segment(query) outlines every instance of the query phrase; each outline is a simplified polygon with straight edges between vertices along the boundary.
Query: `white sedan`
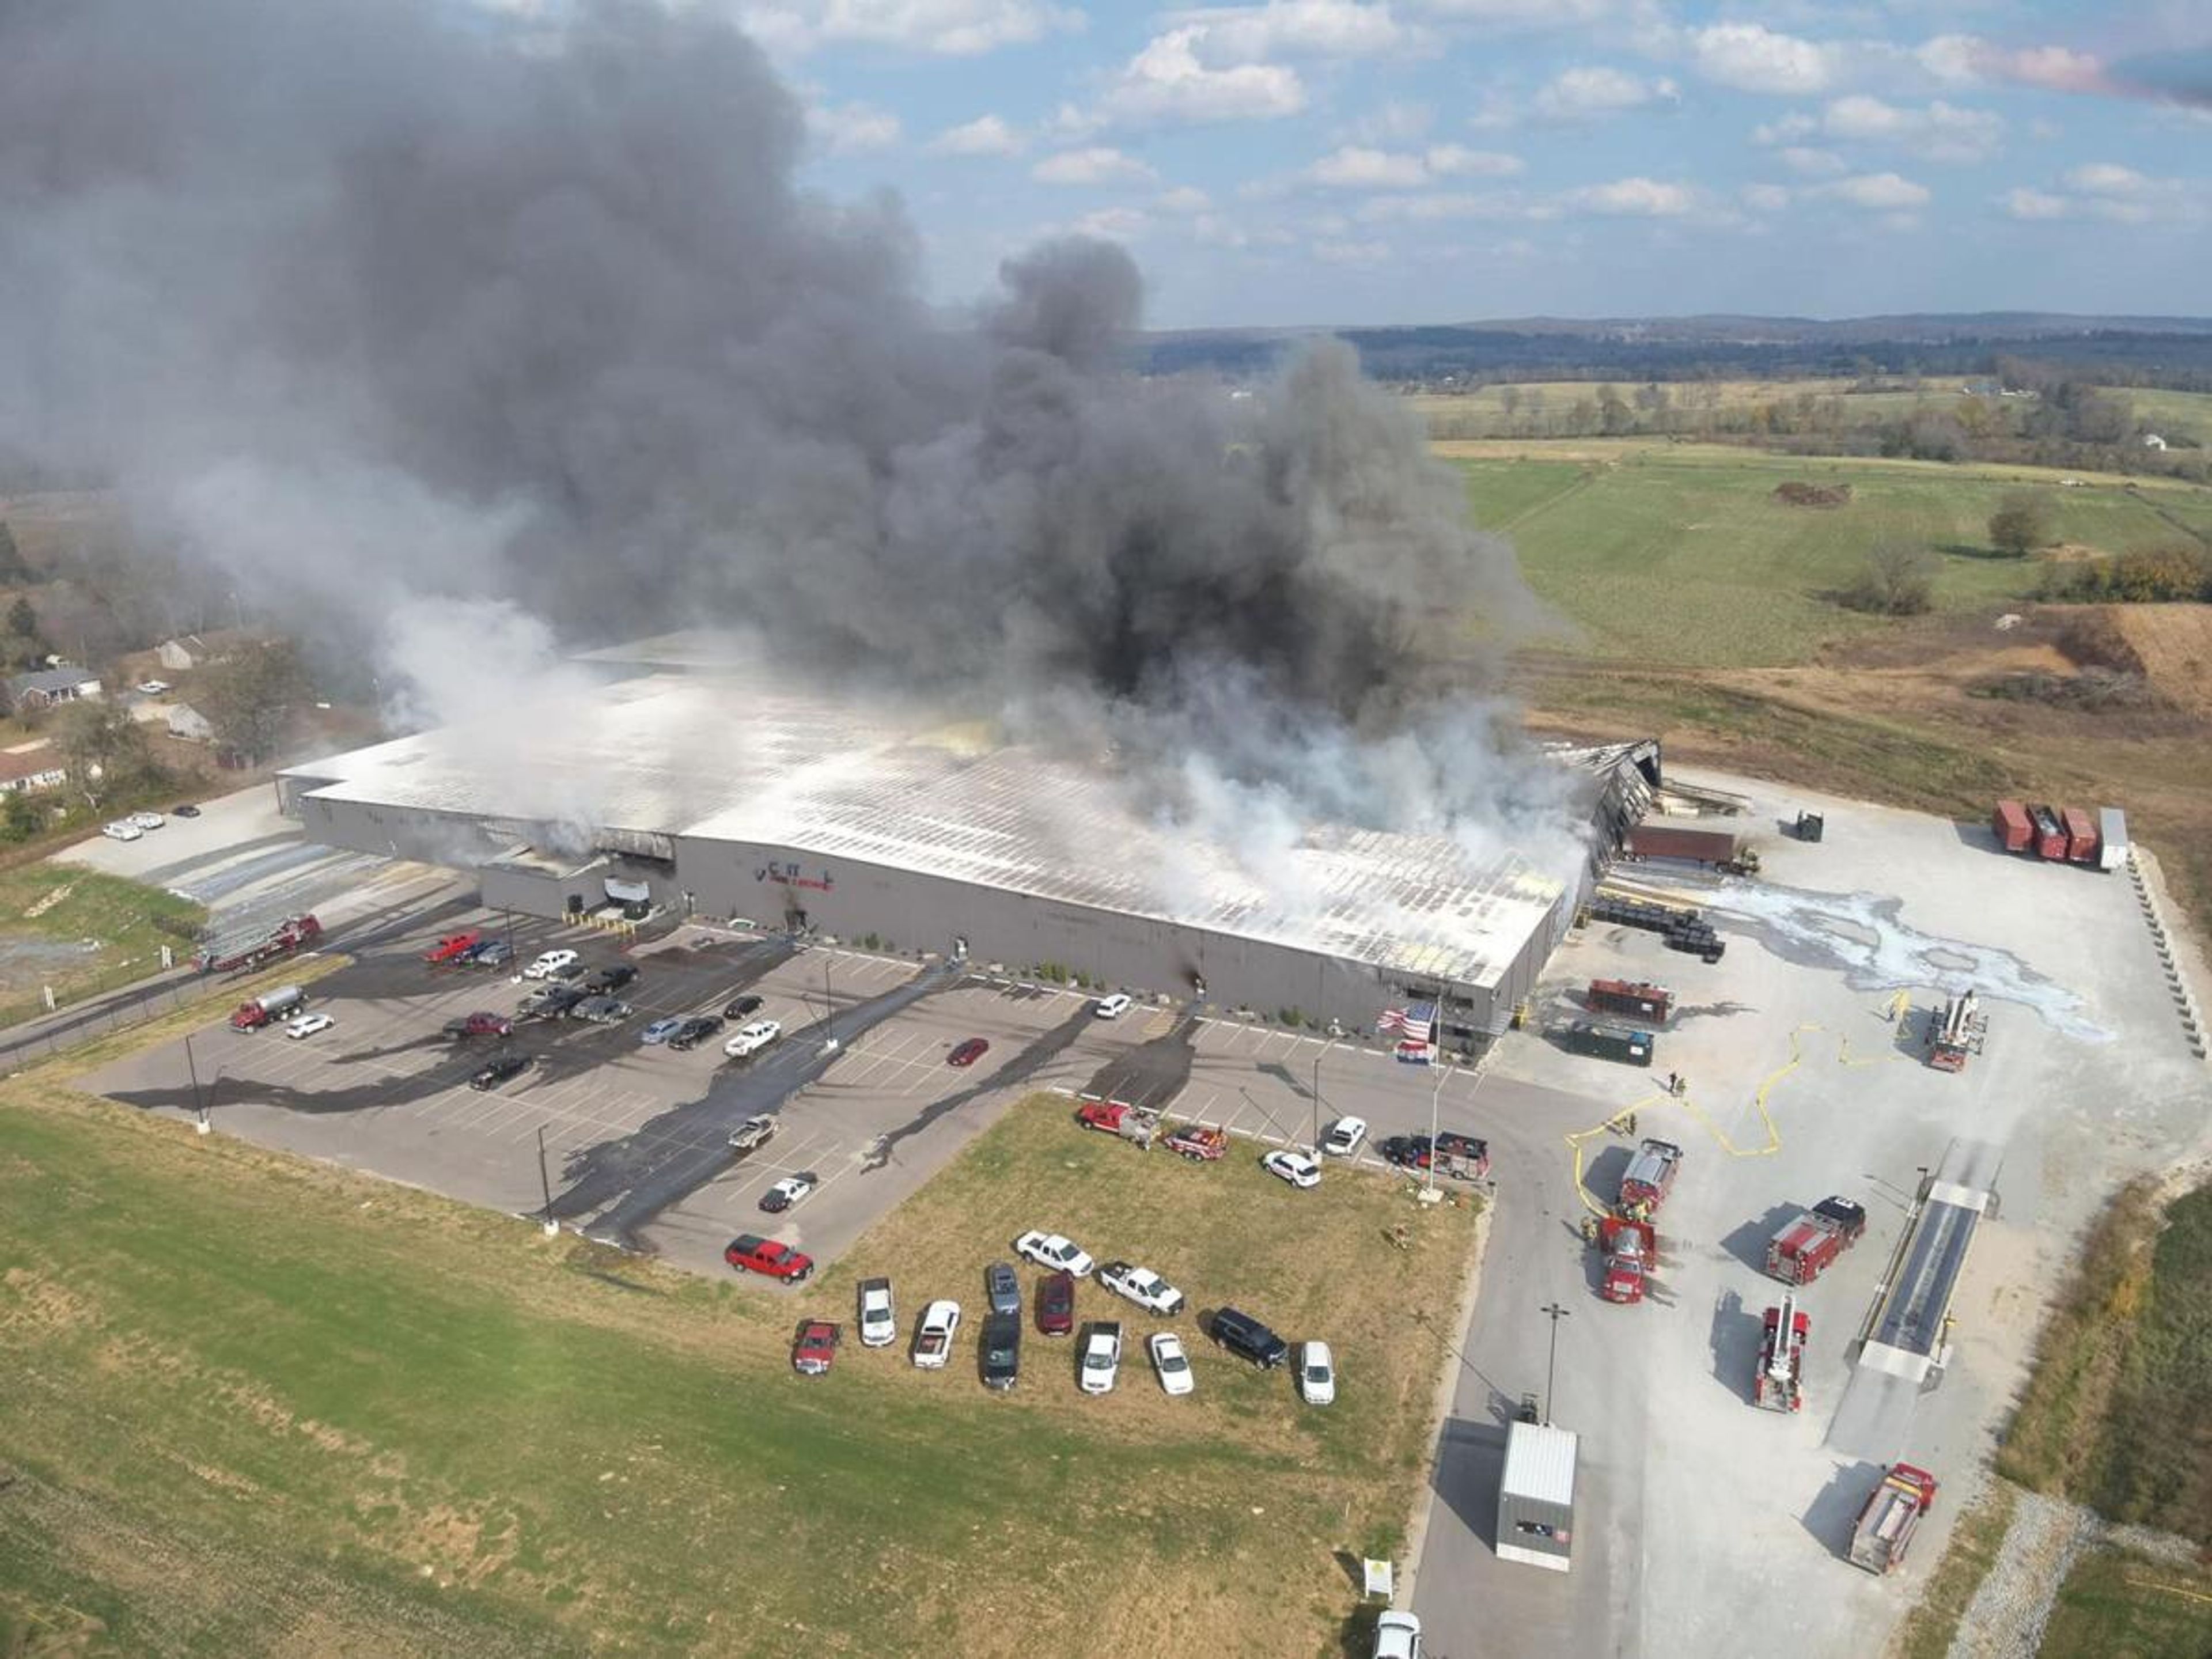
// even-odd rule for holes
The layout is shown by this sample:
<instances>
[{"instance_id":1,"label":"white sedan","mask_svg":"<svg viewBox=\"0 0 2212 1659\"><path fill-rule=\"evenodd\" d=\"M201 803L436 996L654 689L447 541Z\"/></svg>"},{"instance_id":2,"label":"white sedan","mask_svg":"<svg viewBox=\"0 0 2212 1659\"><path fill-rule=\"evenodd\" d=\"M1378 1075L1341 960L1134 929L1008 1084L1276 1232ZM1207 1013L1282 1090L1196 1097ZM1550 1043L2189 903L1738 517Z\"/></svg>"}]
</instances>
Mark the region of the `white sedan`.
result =
<instances>
[{"instance_id":1,"label":"white sedan","mask_svg":"<svg viewBox=\"0 0 2212 1659\"><path fill-rule=\"evenodd\" d=\"M1184 1295L1155 1272L1121 1261L1112 1261L1099 1269L1098 1282L1109 1291L1157 1315L1170 1316L1180 1310L1184 1304Z\"/></svg>"},{"instance_id":2,"label":"white sedan","mask_svg":"<svg viewBox=\"0 0 2212 1659\"><path fill-rule=\"evenodd\" d=\"M1064 1236L1047 1234L1033 1230L1017 1237L1012 1247L1016 1253L1049 1270L1064 1270L1078 1279L1091 1275L1095 1264L1091 1256Z\"/></svg>"},{"instance_id":3,"label":"white sedan","mask_svg":"<svg viewBox=\"0 0 2212 1659\"><path fill-rule=\"evenodd\" d=\"M1133 998L1126 994L1115 994L1099 1000L1095 1005L1093 1011L1095 1018L1105 1019L1116 1018L1128 1011L1133 1005Z\"/></svg>"},{"instance_id":4,"label":"white sedan","mask_svg":"<svg viewBox=\"0 0 2212 1659\"><path fill-rule=\"evenodd\" d=\"M579 952L568 949L554 949L542 953L523 970L523 977L531 980L545 980L559 969L574 963L579 960Z\"/></svg>"},{"instance_id":5,"label":"white sedan","mask_svg":"<svg viewBox=\"0 0 2212 1659\"><path fill-rule=\"evenodd\" d=\"M298 1016L285 1025L286 1035L292 1039L304 1039L331 1027L336 1024L332 1016L322 1012L313 1012Z\"/></svg>"},{"instance_id":6,"label":"white sedan","mask_svg":"<svg viewBox=\"0 0 2212 1659\"><path fill-rule=\"evenodd\" d=\"M1322 1139L1320 1151L1330 1156L1347 1157L1354 1153L1368 1134L1369 1126L1365 1120L1352 1115L1338 1118Z\"/></svg>"},{"instance_id":7,"label":"white sedan","mask_svg":"<svg viewBox=\"0 0 2212 1659\"><path fill-rule=\"evenodd\" d=\"M1194 1388L1194 1376L1179 1336L1171 1332L1158 1332L1149 1337L1147 1346L1163 1392L1170 1396L1190 1395Z\"/></svg>"},{"instance_id":8,"label":"white sedan","mask_svg":"<svg viewBox=\"0 0 2212 1659\"><path fill-rule=\"evenodd\" d=\"M142 838L143 832L138 826L127 821L120 820L103 824L101 834L109 838L124 842L131 842Z\"/></svg>"},{"instance_id":9,"label":"white sedan","mask_svg":"<svg viewBox=\"0 0 2212 1659\"><path fill-rule=\"evenodd\" d=\"M1079 1368L1079 1387L1085 1394L1102 1395L1111 1392L1116 1381L1121 1346L1119 1324L1106 1322L1092 1326L1086 1335Z\"/></svg>"},{"instance_id":10,"label":"white sedan","mask_svg":"<svg viewBox=\"0 0 2212 1659\"><path fill-rule=\"evenodd\" d=\"M137 689L143 694L152 696L157 696L167 693L171 688L168 683L157 679L150 678L140 683Z\"/></svg>"},{"instance_id":11,"label":"white sedan","mask_svg":"<svg viewBox=\"0 0 2212 1659\"><path fill-rule=\"evenodd\" d=\"M860 1340L865 1347L887 1346L896 1339L896 1322L891 1284L888 1279L877 1278L862 1280L858 1289L858 1321Z\"/></svg>"},{"instance_id":12,"label":"white sedan","mask_svg":"<svg viewBox=\"0 0 2212 1659\"><path fill-rule=\"evenodd\" d=\"M747 1057L772 1043L781 1035L781 1023L774 1020L758 1020L748 1024L725 1042L724 1050L726 1055L734 1058Z\"/></svg>"},{"instance_id":13,"label":"white sedan","mask_svg":"<svg viewBox=\"0 0 2212 1659\"><path fill-rule=\"evenodd\" d=\"M1266 1154L1261 1160L1262 1168L1295 1187L1303 1189L1317 1187L1321 1180L1321 1168L1314 1159L1302 1153L1286 1150L1278 1150Z\"/></svg>"}]
</instances>

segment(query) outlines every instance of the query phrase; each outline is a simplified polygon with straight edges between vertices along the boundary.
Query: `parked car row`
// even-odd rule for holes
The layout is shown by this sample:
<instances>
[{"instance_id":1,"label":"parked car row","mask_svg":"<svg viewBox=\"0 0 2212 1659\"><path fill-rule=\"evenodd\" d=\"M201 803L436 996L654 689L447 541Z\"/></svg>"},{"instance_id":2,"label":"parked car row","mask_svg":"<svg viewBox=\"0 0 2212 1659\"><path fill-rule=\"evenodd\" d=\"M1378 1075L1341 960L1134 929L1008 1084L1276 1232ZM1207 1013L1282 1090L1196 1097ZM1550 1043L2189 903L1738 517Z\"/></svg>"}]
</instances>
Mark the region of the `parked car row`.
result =
<instances>
[{"instance_id":1,"label":"parked car row","mask_svg":"<svg viewBox=\"0 0 2212 1659\"><path fill-rule=\"evenodd\" d=\"M123 842L131 842L141 839L146 831L163 827L167 820L159 812L143 811L103 824L100 834L109 838ZM178 809L182 816L198 816L197 811L185 815L182 809Z\"/></svg>"}]
</instances>

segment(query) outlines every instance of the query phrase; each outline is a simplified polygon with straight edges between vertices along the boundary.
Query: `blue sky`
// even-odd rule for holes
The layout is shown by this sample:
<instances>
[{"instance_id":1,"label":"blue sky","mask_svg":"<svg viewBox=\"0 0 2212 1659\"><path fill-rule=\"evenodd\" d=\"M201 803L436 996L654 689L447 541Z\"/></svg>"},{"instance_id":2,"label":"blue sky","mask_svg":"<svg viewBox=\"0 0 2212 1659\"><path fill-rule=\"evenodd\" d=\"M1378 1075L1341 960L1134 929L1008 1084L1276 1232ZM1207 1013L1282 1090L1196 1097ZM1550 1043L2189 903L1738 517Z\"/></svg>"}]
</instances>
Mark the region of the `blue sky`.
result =
<instances>
[{"instance_id":1,"label":"blue sky","mask_svg":"<svg viewBox=\"0 0 2212 1659\"><path fill-rule=\"evenodd\" d=\"M1310 0L1186 9L1050 0L724 0L808 101L815 140L805 182L839 198L894 190L917 228L931 296L953 305L988 290L1000 260L1043 235L1079 228L1125 242L1147 273L1152 326L1436 322L1534 313L1583 316L1729 311L1829 316L1905 310L2212 313L2212 8L2199 1L2091 6L1992 0L1703 5L1650 0Z\"/></svg>"}]
</instances>

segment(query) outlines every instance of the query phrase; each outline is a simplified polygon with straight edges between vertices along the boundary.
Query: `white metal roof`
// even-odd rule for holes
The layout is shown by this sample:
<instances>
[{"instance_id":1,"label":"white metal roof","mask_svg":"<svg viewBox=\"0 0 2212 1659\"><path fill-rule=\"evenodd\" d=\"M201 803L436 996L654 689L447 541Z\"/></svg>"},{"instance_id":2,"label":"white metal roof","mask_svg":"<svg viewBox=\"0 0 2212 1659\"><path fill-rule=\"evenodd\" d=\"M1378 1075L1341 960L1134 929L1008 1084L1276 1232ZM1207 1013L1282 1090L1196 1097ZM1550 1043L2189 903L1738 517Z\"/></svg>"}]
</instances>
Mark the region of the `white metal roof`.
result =
<instances>
[{"instance_id":1,"label":"white metal roof","mask_svg":"<svg viewBox=\"0 0 2212 1659\"><path fill-rule=\"evenodd\" d=\"M1504 1494L1567 1507L1572 1504L1578 1443L1577 1434L1555 1426L1516 1421L1510 1425L1500 1491Z\"/></svg>"},{"instance_id":2,"label":"white metal roof","mask_svg":"<svg viewBox=\"0 0 2212 1659\"><path fill-rule=\"evenodd\" d=\"M526 708L495 726L438 729L292 769L314 797L490 819L503 850L515 839L566 840L582 853L603 830L642 831L765 844L1209 927L1471 988L1494 983L1549 915L1563 883L1519 853L1480 859L1449 837L1323 826L1248 857L1146 815L1107 762L999 744L976 726L937 727L915 711L829 700L779 681L662 674L608 685L568 706Z\"/></svg>"}]
</instances>

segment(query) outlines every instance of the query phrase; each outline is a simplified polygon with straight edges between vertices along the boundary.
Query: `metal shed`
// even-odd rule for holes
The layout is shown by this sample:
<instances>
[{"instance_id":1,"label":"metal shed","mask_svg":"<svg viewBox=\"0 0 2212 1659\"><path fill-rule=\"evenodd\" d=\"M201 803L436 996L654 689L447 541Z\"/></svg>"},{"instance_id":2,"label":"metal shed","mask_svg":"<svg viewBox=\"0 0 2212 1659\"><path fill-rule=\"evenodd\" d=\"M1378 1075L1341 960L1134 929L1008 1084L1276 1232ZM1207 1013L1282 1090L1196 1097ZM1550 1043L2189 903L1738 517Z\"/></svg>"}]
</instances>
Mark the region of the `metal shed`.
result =
<instances>
[{"instance_id":1,"label":"metal shed","mask_svg":"<svg viewBox=\"0 0 2212 1659\"><path fill-rule=\"evenodd\" d=\"M1579 1438L1574 1432L1551 1425L1516 1421L1510 1425L1500 1487L1496 1549L1499 1558L1564 1572L1570 1569L1574 1525L1573 1502Z\"/></svg>"}]
</instances>

